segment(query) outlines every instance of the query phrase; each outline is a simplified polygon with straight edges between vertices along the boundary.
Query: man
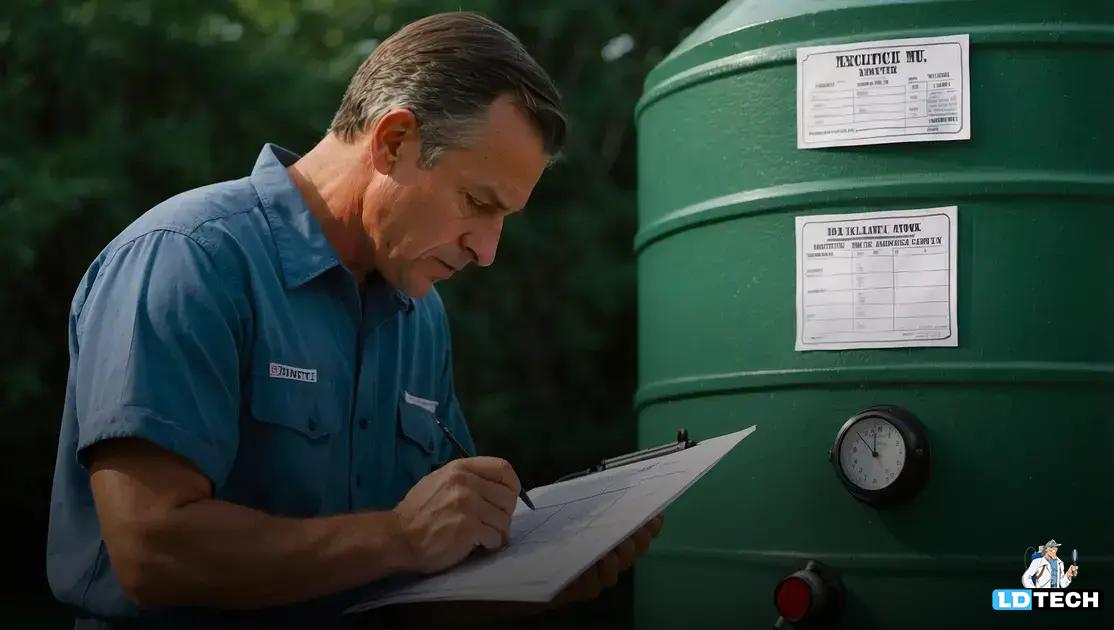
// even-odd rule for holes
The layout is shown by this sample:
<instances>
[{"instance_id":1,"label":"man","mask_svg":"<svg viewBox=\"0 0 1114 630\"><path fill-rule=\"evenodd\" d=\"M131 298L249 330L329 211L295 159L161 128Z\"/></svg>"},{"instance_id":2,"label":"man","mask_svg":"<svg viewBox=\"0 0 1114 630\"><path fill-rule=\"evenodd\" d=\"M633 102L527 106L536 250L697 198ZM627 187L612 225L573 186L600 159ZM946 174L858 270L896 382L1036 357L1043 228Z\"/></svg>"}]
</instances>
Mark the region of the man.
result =
<instances>
[{"instance_id":1,"label":"man","mask_svg":"<svg viewBox=\"0 0 1114 630\"><path fill-rule=\"evenodd\" d=\"M470 264L492 265L505 218L521 210L564 138L565 121L556 87L511 34L481 16L459 13L434 16L409 25L381 44L356 72L326 137L303 158L268 143L249 177L183 193L150 210L115 238L94 261L75 292L69 324L70 369L52 498L48 545L48 577L56 597L75 608L79 626L257 624L326 626L358 587L400 573L432 573L452 566L474 552L497 549L506 544L520 481L507 461L486 457L451 460L452 446L436 428L436 414L471 451L473 443L453 388L447 319L433 285ZM645 551L662 522L656 518L579 579L560 601L594 596Z\"/></svg>"},{"instance_id":2,"label":"man","mask_svg":"<svg viewBox=\"0 0 1114 630\"><path fill-rule=\"evenodd\" d=\"M1073 564L1065 573L1063 561L1057 558L1059 544L1054 539L1047 542L1043 547L1044 555L1033 560L1023 575L1022 580L1024 588L1066 588L1078 573L1078 567Z\"/></svg>"}]
</instances>

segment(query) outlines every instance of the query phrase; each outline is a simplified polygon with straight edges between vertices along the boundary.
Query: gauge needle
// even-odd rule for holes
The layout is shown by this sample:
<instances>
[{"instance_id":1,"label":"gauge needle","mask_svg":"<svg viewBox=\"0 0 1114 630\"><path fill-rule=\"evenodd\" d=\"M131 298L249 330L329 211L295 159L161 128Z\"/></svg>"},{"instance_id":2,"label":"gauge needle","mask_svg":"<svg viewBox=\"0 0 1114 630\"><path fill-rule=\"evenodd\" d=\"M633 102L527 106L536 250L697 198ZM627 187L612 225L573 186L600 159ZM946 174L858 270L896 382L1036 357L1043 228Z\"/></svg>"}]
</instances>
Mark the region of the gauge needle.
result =
<instances>
[{"instance_id":1,"label":"gauge needle","mask_svg":"<svg viewBox=\"0 0 1114 630\"><path fill-rule=\"evenodd\" d=\"M861 433L856 432L865 445L867 445L870 449L872 453L872 456L877 457L877 452L872 448L871 448L870 444L866 442Z\"/></svg>"}]
</instances>

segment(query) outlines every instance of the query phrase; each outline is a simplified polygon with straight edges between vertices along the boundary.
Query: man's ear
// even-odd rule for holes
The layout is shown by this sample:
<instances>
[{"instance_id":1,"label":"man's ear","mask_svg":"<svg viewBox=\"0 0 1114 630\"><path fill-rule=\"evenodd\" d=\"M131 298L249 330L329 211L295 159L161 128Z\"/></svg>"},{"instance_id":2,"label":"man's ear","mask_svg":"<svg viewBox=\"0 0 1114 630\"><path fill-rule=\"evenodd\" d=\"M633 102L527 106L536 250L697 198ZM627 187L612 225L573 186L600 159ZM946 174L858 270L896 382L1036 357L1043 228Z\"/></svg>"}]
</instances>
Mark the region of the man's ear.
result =
<instances>
[{"instance_id":1,"label":"man's ear","mask_svg":"<svg viewBox=\"0 0 1114 630\"><path fill-rule=\"evenodd\" d=\"M414 141L418 139L418 126L416 118L410 110L404 109L394 109L380 118L371 130L369 151L372 165L378 172L385 175L391 173L399 161L406 157L408 145L418 146Z\"/></svg>"}]
</instances>

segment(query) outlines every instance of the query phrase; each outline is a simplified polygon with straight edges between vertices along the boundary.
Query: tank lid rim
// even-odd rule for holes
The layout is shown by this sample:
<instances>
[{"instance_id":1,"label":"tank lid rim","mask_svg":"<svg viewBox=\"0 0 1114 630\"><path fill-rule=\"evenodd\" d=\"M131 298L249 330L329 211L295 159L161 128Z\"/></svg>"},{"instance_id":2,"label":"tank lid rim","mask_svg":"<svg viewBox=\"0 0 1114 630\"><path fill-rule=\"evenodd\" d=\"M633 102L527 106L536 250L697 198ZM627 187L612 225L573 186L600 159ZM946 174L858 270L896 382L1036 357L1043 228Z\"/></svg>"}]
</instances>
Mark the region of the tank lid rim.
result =
<instances>
[{"instance_id":1,"label":"tank lid rim","mask_svg":"<svg viewBox=\"0 0 1114 630\"><path fill-rule=\"evenodd\" d=\"M667 57L650 71L643 84L643 93L634 107L636 122L650 105L669 95L704 82L773 65L796 63L796 49L800 47L845 44L864 40L864 34L853 33L748 49L700 63L698 53L706 44L694 47L679 55ZM965 25L882 31L869 34L869 39L899 39L968 34L972 46L995 46L1042 47L1050 44L1114 46L1114 24L1058 23L1051 24L1034 22L1003 25ZM758 25L723 35L723 39L745 31L751 32L766 25Z\"/></svg>"}]
</instances>

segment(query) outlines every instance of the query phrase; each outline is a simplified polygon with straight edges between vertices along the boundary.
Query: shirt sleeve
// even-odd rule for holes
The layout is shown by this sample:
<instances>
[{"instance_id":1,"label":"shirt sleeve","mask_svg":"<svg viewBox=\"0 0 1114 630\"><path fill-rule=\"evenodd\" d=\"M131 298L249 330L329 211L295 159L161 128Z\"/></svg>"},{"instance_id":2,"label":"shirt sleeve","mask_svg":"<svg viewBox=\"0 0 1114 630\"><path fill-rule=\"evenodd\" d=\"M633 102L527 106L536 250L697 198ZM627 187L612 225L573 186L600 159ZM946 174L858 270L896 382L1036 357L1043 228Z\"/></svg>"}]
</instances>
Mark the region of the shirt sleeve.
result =
<instances>
[{"instance_id":1,"label":"shirt sleeve","mask_svg":"<svg viewBox=\"0 0 1114 630\"><path fill-rule=\"evenodd\" d=\"M77 460L86 467L89 446L113 438L141 438L189 460L219 488L227 476L238 447L239 361L242 333L235 303L211 256L199 243L187 235L167 230L146 234L118 248L98 271L77 319L76 412L78 424Z\"/></svg>"}]
</instances>

